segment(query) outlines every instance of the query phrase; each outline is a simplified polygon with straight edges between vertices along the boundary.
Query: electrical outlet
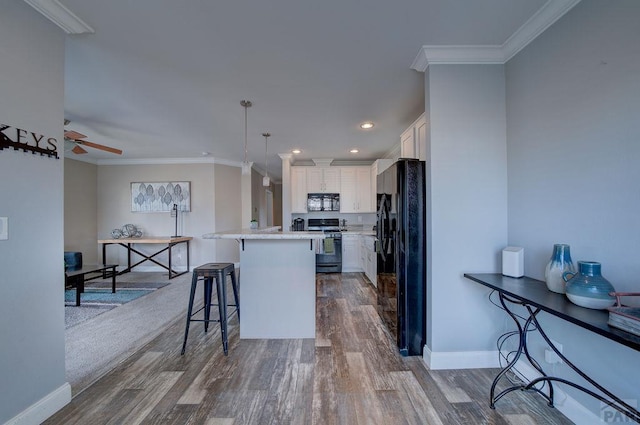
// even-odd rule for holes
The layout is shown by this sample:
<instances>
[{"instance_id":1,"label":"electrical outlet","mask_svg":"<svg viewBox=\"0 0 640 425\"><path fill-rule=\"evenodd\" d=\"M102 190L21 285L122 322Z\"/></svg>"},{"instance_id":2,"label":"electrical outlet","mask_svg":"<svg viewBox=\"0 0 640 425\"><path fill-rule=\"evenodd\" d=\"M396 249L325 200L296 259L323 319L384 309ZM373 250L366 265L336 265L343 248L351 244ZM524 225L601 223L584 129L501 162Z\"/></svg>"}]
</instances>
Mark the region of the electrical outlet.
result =
<instances>
[{"instance_id":1,"label":"electrical outlet","mask_svg":"<svg viewBox=\"0 0 640 425\"><path fill-rule=\"evenodd\" d=\"M545 350L545 361L550 364L552 364L563 363L561 358L549 347ZM557 350L560 354L563 354L563 348L562 344L561 344L557 342L558 341L550 340L553 345Z\"/></svg>"},{"instance_id":2,"label":"electrical outlet","mask_svg":"<svg viewBox=\"0 0 640 425\"><path fill-rule=\"evenodd\" d=\"M0 240L7 240L8 238L8 217L0 217Z\"/></svg>"}]
</instances>

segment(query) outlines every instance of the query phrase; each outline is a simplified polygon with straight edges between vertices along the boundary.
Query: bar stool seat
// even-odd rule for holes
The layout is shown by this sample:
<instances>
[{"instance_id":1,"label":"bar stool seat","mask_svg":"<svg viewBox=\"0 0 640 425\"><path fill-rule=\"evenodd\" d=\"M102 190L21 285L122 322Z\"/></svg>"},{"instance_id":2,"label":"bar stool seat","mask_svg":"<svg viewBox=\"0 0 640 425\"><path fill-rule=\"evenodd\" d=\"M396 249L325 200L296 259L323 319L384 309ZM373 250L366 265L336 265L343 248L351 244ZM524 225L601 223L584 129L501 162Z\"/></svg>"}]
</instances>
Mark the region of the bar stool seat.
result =
<instances>
[{"instance_id":1,"label":"bar stool seat","mask_svg":"<svg viewBox=\"0 0 640 425\"><path fill-rule=\"evenodd\" d=\"M208 263L193 269L192 280L183 345L181 354L184 354L186 346L190 324L192 322L204 322L205 333L208 331L208 326L210 322L220 322L221 332L224 354L228 355L228 346L227 323L228 319L235 313L240 317L238 291L235 272L235 267L233 263ZM194 312L193 306L197 285L201 280L204 284L204 303L202 307ZM230 275L235 300L235 304L228 304L226 294L226 277ZM218 319L211 319L210 314L211 306L218 306L219 314ZM212 304L212 291L214 278L216 282L217 304ZM193 317L198 313L204 310L204 319L194 319ZM227 307L235 307L231 312L227 313Z\"/></svg>"}]
</instances>

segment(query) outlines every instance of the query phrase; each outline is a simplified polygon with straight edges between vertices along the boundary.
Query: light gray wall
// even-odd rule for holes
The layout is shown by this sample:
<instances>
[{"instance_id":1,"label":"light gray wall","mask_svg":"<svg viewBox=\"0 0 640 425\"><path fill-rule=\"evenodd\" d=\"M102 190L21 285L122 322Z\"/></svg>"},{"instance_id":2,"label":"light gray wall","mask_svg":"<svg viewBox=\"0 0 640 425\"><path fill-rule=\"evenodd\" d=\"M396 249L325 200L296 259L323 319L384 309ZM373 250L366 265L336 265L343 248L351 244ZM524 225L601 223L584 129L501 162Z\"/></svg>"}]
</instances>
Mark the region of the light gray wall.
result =
<instances>
[{"instance_id":1,"label":"light gray wall","mask_svg":"<svg viewBox=\"0 0 640 425\"><path fill-rule=\"evenodd\" d=\"M98 239L111 238L111 231L115 228L120 228L125 224L131 223L140 228L145 236L172 236L175 231L175 221L169 212L147 213L131 212L131 192L130 185L134 182L191 181L191 212L179 213L178 234L195 238L190 244L190 266L195 267L206 262L211 262L215 257L215 241L202 239L203 234L216 231L215 212L214 169L219 165L201 164L122 165L102 165L98 167ZM126 250L118 246L109 246L107 250L107 262L118 262L122 266L126 265ZM172 258L176 266L186 265L186 248L181 244L176 247ZM163 270L146 261L136 269L142 271ZM140 245L140 251L147 253L156 252L159 247L150 245ZM157 257L166 262L166 252ZM96 250L101 253L101 248L96 244ZM133 262L140 257L134 256Z\"/></svg>"},{"instance_id":2,"label":"light gray wall","mask_svg":"<svg viewBox=\"0 0 640 425\"><path fill-rule=\"evenodd\" d=\"M80 161L64 158L64 250L69 251L77 251L83 253L83 264L95 264L102 260L96 251L97 229L97 165Z\"/></svg>"},{"instance_id":3,"label":"light gray wall","mask_svg":"<svg viewBox=\"0 0 640 425\"><path fill-rule=\"evenodd\" d=\"M491 272L497 270L500 253L507 241L507 175L504 67L500 65L431 65L425 77L427 100L428 141L429 177L427 182L430 201L428 208L429 227L431 231L427 264L430 268L427 284L429 297L427 303L430 316L427 325L427 344L433 353L487 351L495 350L496 322L502 322L499 311L486 301L487 290L463 277L464 272Z\"/></svg>"},{"instance_id":4,"label":"light gray wall","mask_svg":"<svg viewBox=\"0 0 640 425\"><path fill-rule=\"evenodd\" d=\"M63 160L7 149L0 151L0 215L9 218L9 240L0 241L0 333L2 340L0 357L0 423L4 423L48 396L59 401L59 397L51 394L67 391L70 398L70 389L65 381L63 225ZM63 105L64 33L23 1L4 1L0 15L0 116L0 122L63 141ZM57 150L64 150L60 142Z\"/></svg>"},{"instance_id":5,"label":"light gray wall","mask_svg":"<svg viewBox=\"0 0 640 425\"><path fill-rule=\"evenodd\" d=\"M433 296L433 256L431 255L433 247L433 238L431 237L433 229L432 206L432 184L428 183L432 181L431 170L431 165L432 161L425 161L425 178L427 182L425 186L426 218L426 224L425 228L427 233L426 242L426 274L427 286L426 290L427 304L426 318L427 328L426 343L427 347L433 347L432 330L432 325L434 318L433 309L428 307L432 305L431 300ZM427 121L426 142L426 154L430 159L431 151L431 126L430 121L431 117L430 98L430 68L426 68L424 77L425 83L425 116Z\"/></svg>"},{"instance_id":6,"label":"light gray wall","mask_svg":"<svg viewBox=\"0 0 640 425\"><path fill-rule=\"evenodd\" d=\"M251 195L252 208L251 206L252 214L252 219L258 220L259 226L263 227L267 226L266 191L267 189L274 190L274 185L273 181L268 188L263 186L262 183L263 175L252 169L251 177L252 197ZM249 223L243 223L243 228L249 227ZM273 200L274 206L278 199L274 196ZM280 203L282 202L280 198Z\"/></svg>"},{"instance_id":7,"label":"light gray wall","mask_svg":"<svg viewBox=\"0 0 640 425\"><path fill-rule=\"evenodd\" d=\"M509 244L525 247L525 275L543 280L545 266L549 259L554 243L570 243L572 260L591 260L601 262L603 274L618 291L640 291L638 251L640 247L640 226L637 221L640 208L640 26L640 3L636 0L582 0L579 4L508 63L506 68L508 120ZM640 402L639 353L562 322L545 317L543 323L551 337L563 345L564 353L597 380L624 398ZM598 416L600 407L599 401L572 391L572 395ZM553 370L561 376L575 378L562 364ZM534 345L538 356L543 351L539 342Z\"/></svg>"},{"instance_id":8,"label":"light gray wall","mask_svg":"<svg viewBox=\"0 0 640 425\"><path fill-rule=\"evenodd\" d=\"M282 196L283 184L272 184L273 192L273 205L274 209L273 214L273 225L278 226L282 226ZM284 226L282 230L287 230ZM287 222L287 227L289 224Z\"/></svg>"},{"instance_id":9,"label":"light gray wall","mask_svg":"<svg viewBox=\"0 0 640 425\"><path fill-rule=\"evenodd\" d=\"M216 165L214 174L215 188L215 231L222 231L238 229L247 226L242 226L242 219L239 213L242 209L241 186L241 168L223 165ZM220 240L215 240L216 248L215 261L224 262L239 262L239 247L237 241L224 239Z\"/></svg>"},{"instance_id":10,"label":"light gray wall","mask_svg":"<svg viewBox=\"0 0 640 425\"><path fill-rule=\"evenodd\" d=\"M252 219L257 219L260 227L266 226L266 201L264 191L265 188L262 185L262 175L254 170L253 169L251 175L252 197Z\"/></svg>"}]
</instances>

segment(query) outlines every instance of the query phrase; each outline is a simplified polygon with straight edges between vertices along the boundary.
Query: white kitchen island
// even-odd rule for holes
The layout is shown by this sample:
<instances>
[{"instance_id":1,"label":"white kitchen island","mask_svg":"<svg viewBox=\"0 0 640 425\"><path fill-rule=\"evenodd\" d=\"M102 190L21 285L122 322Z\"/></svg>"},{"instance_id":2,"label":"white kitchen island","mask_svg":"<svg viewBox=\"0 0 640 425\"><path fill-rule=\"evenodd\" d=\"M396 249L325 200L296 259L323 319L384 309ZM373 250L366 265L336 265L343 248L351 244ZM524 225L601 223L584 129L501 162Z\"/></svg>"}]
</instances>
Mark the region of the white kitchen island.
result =
<instances>
[{"instance_id":1,"label":"white kitchen island","mask_svg":"<svg viewBox=\"0 0 640 425\"><path fill-rule=\"evenodd\" d=\"M207 234L203 235L203 239L235 239L239 241L240 257L240 339L248 339L315 338L315 300L316 296L315 279L315 240L324 239L324 232L280 232L275 228L253 230L247 229Z\"/></svg>"}]
</instances>

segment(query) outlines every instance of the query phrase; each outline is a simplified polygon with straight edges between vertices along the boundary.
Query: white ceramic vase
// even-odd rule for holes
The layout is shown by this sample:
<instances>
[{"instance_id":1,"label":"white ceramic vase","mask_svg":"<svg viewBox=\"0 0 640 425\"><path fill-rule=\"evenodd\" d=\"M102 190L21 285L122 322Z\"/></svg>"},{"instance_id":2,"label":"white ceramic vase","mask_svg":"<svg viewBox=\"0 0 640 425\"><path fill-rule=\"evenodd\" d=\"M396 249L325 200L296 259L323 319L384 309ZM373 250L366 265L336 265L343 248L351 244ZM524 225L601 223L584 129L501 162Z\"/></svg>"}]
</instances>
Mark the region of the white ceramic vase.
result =
<instances>
[{"instance_id":1,"label":"white ceramic vase","mask_svg":"<svg viewBox=\"0 0 640 425\"><path fill-rule=\"evenodd\" d=\"M566 289L565 290L566 283L563 277L563 273L568 272L575 273L575 269L571 259L569 245L565 244L555 244L551 258L545 269L545 279L547 287L550 291L565 295Z\"/></svg>"}]
</instances>

